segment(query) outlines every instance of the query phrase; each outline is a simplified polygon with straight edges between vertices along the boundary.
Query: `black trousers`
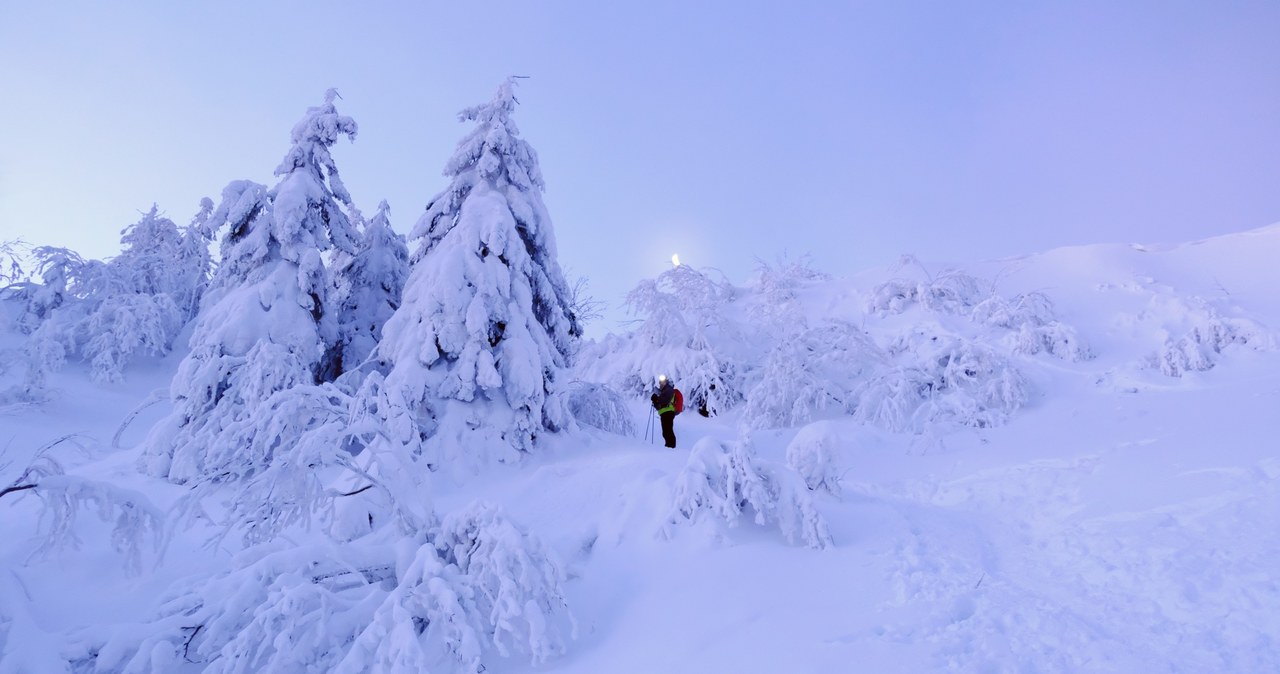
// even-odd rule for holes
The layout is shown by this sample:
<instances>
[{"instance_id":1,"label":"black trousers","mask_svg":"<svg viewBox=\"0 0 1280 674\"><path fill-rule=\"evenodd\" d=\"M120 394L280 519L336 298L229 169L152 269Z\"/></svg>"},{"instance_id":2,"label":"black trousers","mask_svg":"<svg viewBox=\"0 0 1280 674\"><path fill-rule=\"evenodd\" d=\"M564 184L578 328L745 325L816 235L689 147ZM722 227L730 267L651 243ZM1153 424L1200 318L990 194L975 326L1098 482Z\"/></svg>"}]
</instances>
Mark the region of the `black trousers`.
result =
<instances>
[{"instance_id":1,"label":"black trousers","mask_svg":"<svg viewBox=\"0 0 1280 674\"><path fill-rule=\"evenodd\" d=\"M666 447L671 448L676 448L676 438L673 427L675 411L665 412L660 415L662 432Z\"/></svg>"}]
</instances>

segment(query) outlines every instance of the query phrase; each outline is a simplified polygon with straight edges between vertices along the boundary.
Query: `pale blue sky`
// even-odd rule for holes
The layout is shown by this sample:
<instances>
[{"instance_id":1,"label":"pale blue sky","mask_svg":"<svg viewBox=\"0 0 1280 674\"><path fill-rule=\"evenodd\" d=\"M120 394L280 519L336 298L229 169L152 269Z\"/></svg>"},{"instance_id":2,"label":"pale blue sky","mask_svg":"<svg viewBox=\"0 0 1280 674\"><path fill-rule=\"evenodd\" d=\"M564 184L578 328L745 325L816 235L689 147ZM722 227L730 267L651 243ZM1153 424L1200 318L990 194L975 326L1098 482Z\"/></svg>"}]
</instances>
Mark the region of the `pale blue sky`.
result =
<instances>
[{"instance_id":1,"label":"pale blue sky","mask_svg":"<svg viewBox=\"0 0 1280 674\"><path fill-rule=\"evenodd\" d=\"M91 257L115 254L120 230L154 202L180 224L233 178L270 183L294 122L332 86L341 90L340 110L361 124L357 142L338 146L333 154L356 201L367 213L386 197L396 229L407 232L430 197L446 184L440 169L466 128L454 121L457 109L486 100L505 75L525 75L517 121L541 158L563 266L589 277L594 294L616 306L637 280L664 270L672 253L744 282L757 257L812 253L817 267L840 274L893 263L900 254L962 262L1085 243L1182 241L1271 224L1280 214L1280 2L552 2L0 2L0 238L70 246Z\"/></svg>"}]
</instances>

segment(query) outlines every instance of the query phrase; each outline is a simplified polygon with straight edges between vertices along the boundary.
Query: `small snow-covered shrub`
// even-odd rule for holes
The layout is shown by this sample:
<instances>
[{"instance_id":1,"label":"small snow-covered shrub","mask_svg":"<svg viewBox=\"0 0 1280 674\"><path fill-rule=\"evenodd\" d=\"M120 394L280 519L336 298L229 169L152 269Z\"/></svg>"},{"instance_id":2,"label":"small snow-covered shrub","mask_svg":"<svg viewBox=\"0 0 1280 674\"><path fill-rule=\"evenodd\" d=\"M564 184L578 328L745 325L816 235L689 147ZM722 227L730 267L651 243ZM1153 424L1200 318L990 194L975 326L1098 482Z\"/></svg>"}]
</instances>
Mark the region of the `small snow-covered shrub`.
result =
<instances>
[{"instance_id":1,"label":"small snow-covered shrub","mask_svg":"<svg viewBox=\"0 0 1280 674\"><path fill-rule=\"evenodd\" d=\"M978 323L995 327L1000 327L1013 331L1007 340L1015 354L1032 355L1044 352L1064 360L1075 362L1092 358L1093 354L1074 328L1057 320L1051 300L1039 292L1018 295L1010 299L993 294L976 305L970 316Z\"/></svg>"},{"instance_id":2,"label":"small snow-covered shrub","mask_svg":"<svg viewBox=\"0 0 1280 674\"><path fill-rule=\"evenodd\" d=\"M826 412L834 411L845 412L861 377L884 361L878 348L863 332L847 322L826 321L813 328L801 327L780 339L770 351L759 373L758 382L749 390L743 417L749 428L785 427L803 424Z\"/></svg>"},{"instance_id":3,"label":"small snow-covered shrub","mask_svg":"<svg viewBox=\"0 0 1280 674\"><path fill-rule=\"evenodd\" d=\"M576 628L563 595L564 574L559 565L553 561L539 540L526 533L505 517L501 510L492 504L478 502L443 519L439 532L433 535L434 545L442 560L462 573L476 612L484 617L481 643L492 645L504 657L517 653L528 655L533 664L543 663L563 653L565 636L574 636Z\"/></svg>"},{"instance_id":4,"label":"small snow-covered shrub","mask_svg":"<svg viewBox=\"0 0 1280 674\"><path fill-rule=\"evenodd\" d=\"M961 271L948 269L923 281L913 281L905 279L892 279L873 289L868 309L879 316L901 313L917 303L931 310L950 314L961 315L969 313L987 293L982 290L978 279ZM919 264L912 256L905 256L898 265Z\"/></svg>"},{"instance_id":5,"label":"small snow-covered shrub","mask_svg":"<svg viewBox=\"0 0 1280 674\"><path fill-rule=\"evenodd\" d=\"M228 525L242 531L246 544L271 540L296 523L309 528L316 513L327 513L336 495L323 478L325 469L342 468L346 474L358 471L344 447L347 431L349 399L331 385L304 385L275 392L255 407L255 414L235 422L224 429L204 456L200 471L192 474L212 476L197 484L212 486L227 482L241 483L228 503ZM196 489L192 495L199 497L212 490Z\"/></svg>"},{"instance_id":6,"label":"small snow-covered shrub","mask_svg":"<svg viewBox=\"0 0 1280 674\"><path fill-rule=\"evenodd\" d=\"M922 432L937 423L955 423L965 426L984 428L1001 425L1027 401L1029 384L1016 368L992 349L942 332L920 328L896 340L888 350L895 366L879 374L860 389L854 408L854 418L896 431Z\"/></svg>"},{"instance_id":7,"label":"small snow-covered shrub","mask_svg":"<svg viewBox=\"0 0 1280 674\"><path fill-rule=\"evenodd\" d=\"M1270 350L1275 348L1275 338L1260 325L1248 319L1221 316L1211 307L1206 306L1190 315L1191 327L1179 338L1167 338L1162 348L1148 360L1166 376L1180 377L1186 372L1210 370L1227 348L1235 346L1246 346L1255 350Z\"/></svg>"},{"instance_id":8,"label":"small snow-covered shrub","mask_svg":"<svg viewBox=\"0 0 1280 674\"><path fill-rule=\"evenodd\" d=\"M634 435L634 424L631 412L622 396L610 386L585 382L574 382L570 388L568 402L569 408L578 423L612 433L629 436Z\"/></svg>"},{"instance_id":9,"label":"small snow-covered shrub","mask_svg":"<svg viewBox=\"0 0 1280 674\"><path fill-rule=\"evenodd\" d=\"M399 573L397 583L382 598L367 625L360 630L342 659L330 670L335 674L397 674L401 672L451 672L478 674L484 670L482 659L486 643L483 638L485 622L475 607L473 591L467 585L458 568L441 560L435 548L429 543L419 547L407 567Z\"/></svg>"},{"instance_id":10,"label":"small snow-covered shrub","mask_svg":"<svg viewBox=\"0 0 1280 674\"><path fill-rule=\"evenodd\" d=\"M1034 355L1043 352L1064 360L1075 362L1091 359L1094 353L1073 327L1057 321L1052 321L1042 325L1023 324L1012 336L1013 352L1017 354Z\"/></svg>"},{"instance_id":11,"label":"small snow-covered shrub","mask_svg":"<svg viewBox=\"0 0 1280 674\"><path fill-rule=\"evenodd\" d=\"M112 523L112 543L115 549L125 557L127 568L135 573L141 570L143 549L149 537L153 551L158 553L165 526L165 516L146 496L137 491L120 487L107 482L69 475L52 475L40 479L35 488L35 494L40 497L45 508L42 520L45 530L45 538L38 551L42 553L51 552L67 545L79 545L73 530L78 510L92 510L103 521Z\"/></svg>"},{"instance_id":12,"label":"small snow-covered shrub","mask_svg":"<svg viewBox=\"0 0 1280 674\"><path fill-rule=\"evenodd\" d=\"M722 360L707 343L699 343L698 347L685 354L687 358L669 369L669 376L686 397L686 407L707 416L715 416L733 408L742 400L741 381L737 366L731 361Z\"/></svg>"},{"instance_id":13,"label":"small snow-covered shrub","mask_svg":"<svg viewBox=\"0 0 1280 674\"><path fill-rule=\"evenodd\" d=\"M933 312L966 317L981 325L1003 328L1012 332L1006 340L1014 353L1024 355L1044 353L1073 362L1093 358L1091 350L1074 328L1057 320L1051 300L1044 293L1033 292L1006 298L991 290L983 290L984 281L957 270L947 270L925 281L893 279L873 289L869 307L871 312L880 316L902 313L912 306L919 305ZM902 264L920 264L912 258L905 256Z\"/></svg>"},{"instance_id":14,"label":"small snow-covered shrub","mask_svg":"<svg viewBox=\"0 0 1280 674\"><path fill-rule=\"evenodd\" d=\"M0 349L0 406L13 404L18 405L37 403L45 399L46 391L46 371L36 365L29 357L28 353L22 349Z\"/></svg>"},{"instance_id":15,"label":"small snow-covered shrub","mask_svg":"<svg viewBox=\"0 0 1280 674\"><path fill-rule=\"evenodd\" d=\"M1014 329L1026 324L1041 325L1055 320L1052 302L1047 296L1038 292L1017 295L1010 300L998 294L992 294L975 305L970 314L975 321L987 325Z\"/></svg>"},{"instance_id":16,"label":"small snow-covered shrub","mask_svg":"<svg viewBox=\"0 0 1280 674\"><path fill-rule=\"evenodd\" d=\"M801 541L808 547L822 549L833 543L825 520L815 507L804 482L796 473L784 467L767 465L758 460L750 443L745 440L726 444L712 438L703 438L693 448L687 463L676 481L673 507L661 532L668 537L674 536L676 526L696 522L708 516L724 521L731 527L736 526L744 513L751 512L758 525L775 524L789 543Z\"/></svg>"},{"instance_id":17,"label":"small snow-covered shrub","mask_svg":"<svg viewBox=\"0 0 1280 674\"><path fill-rule=\"evenodd\" d=\"M841 492L840 475L837 456L838 439L829 422L815 422L802 427L786 448L787 465L804 479L805 483L811 491L823 490L838 497Z\"/></svg>"}]
</instances>

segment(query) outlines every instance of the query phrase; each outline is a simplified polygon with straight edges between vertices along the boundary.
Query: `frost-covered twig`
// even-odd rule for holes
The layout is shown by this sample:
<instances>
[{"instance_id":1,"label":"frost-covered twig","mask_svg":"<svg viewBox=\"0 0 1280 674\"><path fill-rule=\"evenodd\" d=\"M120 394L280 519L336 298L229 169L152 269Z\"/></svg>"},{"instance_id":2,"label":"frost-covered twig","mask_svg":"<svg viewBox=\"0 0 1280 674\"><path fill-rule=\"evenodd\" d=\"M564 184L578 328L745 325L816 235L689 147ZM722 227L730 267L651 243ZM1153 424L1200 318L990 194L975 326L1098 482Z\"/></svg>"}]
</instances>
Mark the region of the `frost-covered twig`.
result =
<instances>
[{"instance_id":1,"label":"frost-covered twig","mask_svg":"<svg viewBox=\"0 0 1280 674\"><path fill-rule=\"evenodd\" d=\"M32 483L28 484L17 484L7 487L0 491L0 498L8 494L36 488L37 484Z\"/></svg>"},{"instance_id":2,"label":"frost-covered twig","mask_svg":"<svg viewBox=\"0 0 1280 674\"><path fill-rule=\"evenodd\" d=\"M128 427L139 414L155 404L169 400L169 393L167 388L161 388L152 391L148 396L132 410L129 413L121 423L113 436L111 445L115 450L120 448L119 442L121 437Z\"/></svg>"}]
</instances>

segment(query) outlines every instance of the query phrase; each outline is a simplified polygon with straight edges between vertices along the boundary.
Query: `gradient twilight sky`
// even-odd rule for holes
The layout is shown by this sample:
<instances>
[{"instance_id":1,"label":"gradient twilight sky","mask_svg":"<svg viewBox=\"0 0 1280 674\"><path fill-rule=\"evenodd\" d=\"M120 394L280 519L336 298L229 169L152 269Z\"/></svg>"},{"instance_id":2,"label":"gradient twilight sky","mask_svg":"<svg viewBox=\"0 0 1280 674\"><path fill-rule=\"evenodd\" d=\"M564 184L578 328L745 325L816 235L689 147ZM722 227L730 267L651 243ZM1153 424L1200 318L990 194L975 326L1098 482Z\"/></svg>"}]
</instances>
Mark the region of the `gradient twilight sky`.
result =
<instances>
[{"instance_id":1,"label":"gradient twilight sky","mask_svg":"<svg viewBox=\"0 0 1280 674\"><path fill-rule=\"evenodd\" d=\"M333 86L342 93L338 108L361 125L356 143L340 142L333 155L356 202L367 214L385 197L396 229L407 233L430 198L446 185L441 168L468 127L455 122L458 109L488 100L505 75L523 75L517 122L540 156L562 264L615 309L592 332L612 329L625 291L668 267L672 252L688 263L722 269L735 283L747 280L756 260L811 253L816 267L839 275L890 264L907 251L925 260L972 261L1091 242L1180 242L1280 222L1280 2L984 1L513 2L147 1L0 2L0 238L69 246L92 258L116 254L120 232L154 202L180 225L233 178L275 184L272 172L288 148L290 127Z\"/></svg>"}]
</instances>

